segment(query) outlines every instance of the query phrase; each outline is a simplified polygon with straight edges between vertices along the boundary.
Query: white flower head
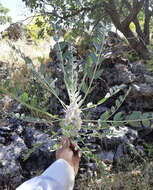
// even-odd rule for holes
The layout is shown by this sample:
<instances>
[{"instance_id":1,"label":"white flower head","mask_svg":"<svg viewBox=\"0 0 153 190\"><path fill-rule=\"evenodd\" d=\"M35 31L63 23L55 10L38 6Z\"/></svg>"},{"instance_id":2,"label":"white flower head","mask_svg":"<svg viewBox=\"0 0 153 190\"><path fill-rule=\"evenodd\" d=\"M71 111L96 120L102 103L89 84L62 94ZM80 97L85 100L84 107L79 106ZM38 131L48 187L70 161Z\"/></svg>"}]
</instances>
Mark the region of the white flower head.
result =
<instances>
[{"instance_id":1,"label":"white flower head","mask_svg":"<svg viewBox=\"0 0 153 190\"><path fill-rule=\"evenodd\" d=\"M94 103L90 102L87 104L87 108L90 108L93 104Z\"/></svg>"},{"instance_id":2,"label":"white flower head","mask_svg":"<svg viewBox=\"0 0 153 190\"><path fill-rule=\"evenodd\" d=\"M68 106L67 107L65 117L65 124L66 126L72 124L74 128L74 130L78 130L77 131L81 129L82 120L80 114L81 116L81 111L79 107L80 103L81 96L78 96L78 93L75 93L74 96L72 96L70 105Z\"/></svg>"}]
</instances>

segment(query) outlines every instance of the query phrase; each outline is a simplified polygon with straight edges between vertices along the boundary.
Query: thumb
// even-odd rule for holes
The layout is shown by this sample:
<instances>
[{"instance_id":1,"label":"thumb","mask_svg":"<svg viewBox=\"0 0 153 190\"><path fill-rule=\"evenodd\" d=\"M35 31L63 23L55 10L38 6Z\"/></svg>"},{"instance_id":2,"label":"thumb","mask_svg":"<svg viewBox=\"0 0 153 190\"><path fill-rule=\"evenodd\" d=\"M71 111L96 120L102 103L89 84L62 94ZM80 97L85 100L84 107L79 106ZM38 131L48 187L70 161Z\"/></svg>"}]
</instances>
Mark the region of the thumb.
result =
<instances>
[{"instance_id":1,"label":"thumb","mask_svg":"<svg viewBox=\"0 0 153 190\"><path fill-rule=\"evenodd\" d=\"M62 148L65 149L70 147L70 142L68 138L64 137L62 141Z\"/></svg>"}]
</instances>

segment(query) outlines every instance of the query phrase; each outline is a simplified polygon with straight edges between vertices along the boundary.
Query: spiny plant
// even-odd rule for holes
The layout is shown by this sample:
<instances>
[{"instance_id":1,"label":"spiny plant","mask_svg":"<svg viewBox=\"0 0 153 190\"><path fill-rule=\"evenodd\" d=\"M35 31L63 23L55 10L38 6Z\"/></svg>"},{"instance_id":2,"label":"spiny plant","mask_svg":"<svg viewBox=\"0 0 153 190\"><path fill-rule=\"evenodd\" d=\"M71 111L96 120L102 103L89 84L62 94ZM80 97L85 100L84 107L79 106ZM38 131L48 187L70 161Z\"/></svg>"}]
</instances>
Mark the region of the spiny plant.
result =
<instances>
[{"instance_id":1,"label":"spiny plant","mask_svg":"<svg viewBox=\"0 0 153 190\"><path fill-rule=\"evenodd\" d=\"M14 94L9 91L6 84L0 86L0 90L1 92L11 96L17 101L19 102L29 109L36 111L44 116L44 118L35 118L21 114L11 114L15 117L17 117L26 121L38 123L48 123L59 122L62 128L63 134L76 140L82 142L84 146L80 152L85 154L87 158L91 158L96 160L99 164L101 166L98 156L92 153L83 141L87 137L86 133L79 133L82 128L86 131L89 129L93 130L92 136L101 138L104 135L109 132L109 127L112 126L114 127L129 124L136 127L141 122L143 125L148 126L150 125L150 120L153 120L153 114L151 115L147 113L141 114L141 112L133 112L125 118L121 112L117 112L130 92L131 88L125 85L115 86L111 88L104 98L97 102L97 104L89 103L86 106L85 102L86 98L93 88L93 81L99 77L102 73L104 71L100 69L100 64L103 59L102 53L104 49L105 40L107 31L102 26L103 30L99 28L99 34L93 43L94 47L89 55L88 60L83 69L83 75L80 81L79 79L78 72L78 63L75 56L73 56L74 50L73 46L70 44L67 51L63 55L62 48L63 42L62 45L59 41L62 34L62 31L60 26L56 24L52 24L55 29L55 34L54 39L56 42L56 47L57 57L59 61L59 69L62 71L65 85L69 99L69 106L59 97L58 89L56 86L56 81L59 80L50 76L43 76L43 67L41 66L39 71L36 70L32 61L29 57L27 57L18 49L10 43L9 44L23 59L26 63L29 69L41 84L46 88L48 92L54 95L63 107L65 113L63 118L60 117L47 112L30 104L18 95L18 93ZM118 97L110 111L103 113L98 120L92 120L91 117L90 110L88 113L87 111L100 105L120 91L126 91L124 95ZM104 129L104 134L99 134L99 129ZM90 80L85 80L88 78Z\"/></svg>"}]
</instances>

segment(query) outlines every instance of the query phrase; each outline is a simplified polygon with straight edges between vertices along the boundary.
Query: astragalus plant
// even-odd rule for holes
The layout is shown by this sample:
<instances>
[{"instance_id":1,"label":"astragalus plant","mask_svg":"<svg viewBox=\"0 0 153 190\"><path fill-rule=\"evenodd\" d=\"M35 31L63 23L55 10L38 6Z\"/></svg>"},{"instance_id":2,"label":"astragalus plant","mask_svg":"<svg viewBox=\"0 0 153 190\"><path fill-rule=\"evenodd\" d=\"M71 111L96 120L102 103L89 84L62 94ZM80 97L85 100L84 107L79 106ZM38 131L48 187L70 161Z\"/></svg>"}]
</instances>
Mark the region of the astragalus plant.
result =
<instances>
[{"instance_id":1,"label":"astragalus plant","mask_svg":"<svg viewBox=\"0 0 153 190\"><path fill-rule=\"evenodd\" d=\"M44 76L43 68L42 64L39 71L36 70L34 65L31 59L27 57L18 49L14 45L10 44L10 45L23 59L27 65L29 69L41 84L45 87L47 91L55 96L62 106L64 110L64 117L62 118L59 116L53 114L55 113L49 113L41 109L27 103L23 101L19 95L15 95L8 89L6 84L0 86L0 91L11 96L29 109L36 111L41 114L45 118L33 118L29 116L15 114L14 117L18 117L26 121L40 123L45 123L45 122L53 124L54 122L58 122L62 128L63 134L76 140L80 141L84 144L83 138L86 138L86 131L89 129L93 131L92 136L96 136L101 138L105 134L100 134L98 130L104 129L104 131L108 132L110 126L116 127L117 126L122 126L129 122L132 125L137 126L141 122L148 126L150 124L150 120L152 120L152 116L146 113L142 114L139 112L134 112L130 115L123 119L123 115L118 110L131 90L131 88L125 85L115 86L111 88L104 98L100 99L96 105L91 102L87 103L87 97L90 92L95 89L93 83L95 79L99 78L102 75L103 71L100 67L100 63L102 62L103 58L103 53L106 36L106 29L102 26L97 37L93 43L93 47L91 51L86 64L82 66L82 71L80 76L79 70L79 66L78 61L74 55L74 49L72 44L69 44L66 52L63 53L62 49L66 42L60 43L60 39L62 31L60 25L54 25L55 31L56 51L58 62L58 69L62 72L64 80L65 86L69 98L69 102L68 106L59 96L59 91L56 85L58 78L54 78L48 75ZM101 117L97 120L92 120L91 112L87 110L94 108L103 103L109 98L113 96L123 89L125 95L119 96L115 102L115 105L112 106L110 112L107 111L101 115ZM91 156L89 149L85 146L81 149L87 156ZM84 133L80 132L81 128L85 131ZM96 156L93 158L97 158Z\"/></svg>"}]
</instances>

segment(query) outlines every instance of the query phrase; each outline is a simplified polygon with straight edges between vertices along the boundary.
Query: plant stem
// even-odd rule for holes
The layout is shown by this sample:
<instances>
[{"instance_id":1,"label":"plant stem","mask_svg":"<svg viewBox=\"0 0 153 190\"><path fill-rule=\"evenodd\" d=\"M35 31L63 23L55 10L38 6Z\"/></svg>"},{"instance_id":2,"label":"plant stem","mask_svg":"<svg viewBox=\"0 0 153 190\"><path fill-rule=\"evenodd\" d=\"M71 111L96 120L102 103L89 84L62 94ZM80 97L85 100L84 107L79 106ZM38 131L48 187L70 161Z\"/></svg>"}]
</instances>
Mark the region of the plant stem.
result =
<instances>
[{"instance_id":1,"label":"plant stem","mask_svg":"<svg viewBox=\"0 0 153 190\"><path fill-rule=\"evenodd\" d=\"M88 92L86 92L81 105L83 104L88 94L93 82L96 72L99 62L99 61L103 47L103 43L101 46L100 52L98 58L96 62L96 65L94 70L93 75L88 88L87 91Z\"/></svg>"},{"instance_id":2,"label":"plant stem","mask_svg":"<svg viewBox=\"0 0 153 190\"><path fill-rule=\"evenodd\" d=\"M135 122L139 122L144 121L153 120L153 118L145 118L147 119L143 119L129 120L124 120L120 121L108 120L100 121L102 122L115 123L121 123L125 122L123 123ZM81 120L84 122L89 122L98 123L98 120Z\"/></svg>"}]
</instances>

